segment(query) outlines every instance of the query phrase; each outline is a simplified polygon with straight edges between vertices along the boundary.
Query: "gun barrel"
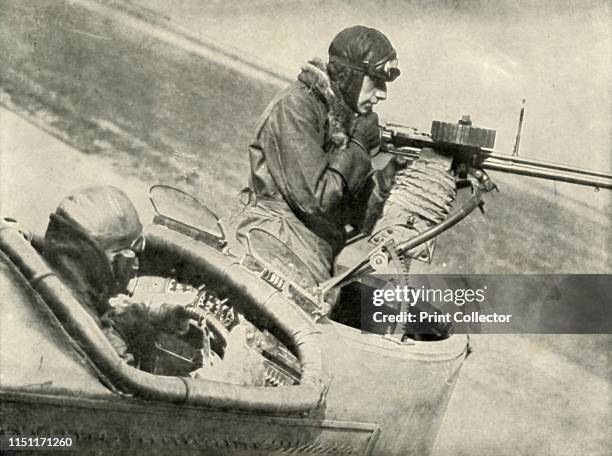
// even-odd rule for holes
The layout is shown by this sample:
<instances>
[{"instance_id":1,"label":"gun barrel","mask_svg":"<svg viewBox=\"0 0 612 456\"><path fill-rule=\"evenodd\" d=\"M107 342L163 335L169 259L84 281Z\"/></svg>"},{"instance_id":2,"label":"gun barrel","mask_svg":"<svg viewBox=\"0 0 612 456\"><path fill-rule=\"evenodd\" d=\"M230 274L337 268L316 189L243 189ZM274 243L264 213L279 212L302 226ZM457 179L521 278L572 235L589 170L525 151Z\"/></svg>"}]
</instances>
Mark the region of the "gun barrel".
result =
<instances>
[{"instance_id":1,"label":"gun barrel","mask_svg":"<svg viewBox=\"0 0 612 456\"><path fill-rule=\"evenodd\" d=\"M485 161L489 160L490 158L515 164L519 164L538 167L544 169L564 171L573 173L577 173L586 176L604 177L602 178L612 179L612 173L608 173L584 169L562 164L532 159L528 159L521 157L499 153L492 153L487 155Z\"/></svg>"},{"instance_id":2,"label":"gun barrel","mask_svg":"<svg viewBox=\"0 0 612 456\"><path fill-rule=\"evenodd\" d=\"M572 169L563 165L556 165L558 168L531 163L520 163L515 161L510 161L493 156L487 156L481 165L483 169L533 177L582 185L598 188L612 190L612 174L608 174L585 170ZM528 162L528 160L521 161Z\"/></svg>"},{"instance_id":3,"label":"gun barrel","mask_svg":"<svg viewBox=\"0 0 612 456\"><path fill-rule=\"evenodd\" d=\"M519 156L493 152L492 150L467 146L459 144L451 144L434 141L430 135L419 133L415 130L398 124L388 124L382 131L382 138L384 143L388 144L386 151L417 160L420 154L420 149L428 147L436 148L447 153L476 158L476 164L484 169L565 182L605 189L612 189L612 173L583 169L563 164L524 158Z\"/></svg>"}]
</instances>

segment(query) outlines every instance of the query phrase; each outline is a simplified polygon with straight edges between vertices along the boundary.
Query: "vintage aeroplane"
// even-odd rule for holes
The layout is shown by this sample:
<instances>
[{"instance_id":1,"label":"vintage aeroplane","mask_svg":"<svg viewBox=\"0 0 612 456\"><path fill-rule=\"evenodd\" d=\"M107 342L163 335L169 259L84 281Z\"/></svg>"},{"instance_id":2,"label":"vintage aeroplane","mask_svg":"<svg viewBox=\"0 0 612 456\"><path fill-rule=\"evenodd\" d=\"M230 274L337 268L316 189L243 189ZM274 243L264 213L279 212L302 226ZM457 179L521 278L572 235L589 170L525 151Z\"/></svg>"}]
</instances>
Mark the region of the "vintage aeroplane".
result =
<instances>
[{"instance_id":1,"label":"vintage aeroplane","mask_svg":"<svg viewBox=\"0 0 612 456\"><path fill-rule=\"evenodd\" d=\"M425 338L397 326L377 335L359 328L359 290L373 286L363 274L392 263L458 222L480 205L482 193L495 188L483 169L490 155L472 136L455 134L470 125L456 124L452 137L420 134L415 140L397 133L387 143L418 162L421 158L415 149L448 157L458 172L458 182L467 183L472 192L466 203L440 222L402 242L392 237L377 241L365 257L325 283L317 283L302 260L287 246L263 230L255 229L250 232L250 249L239 254L227 247L226 234L218 217L197 199L172 187L157 185L149 192L156 216L147 230L143 264L132 291L136 298L142 293L191 295L192 324L186 336L162 338L156 346L156 359L145 371L128 365L118 357L94 320L41 256L42 242L35 237L30 240L12 223L2 222L0 233L2 291L1 366L2 431L4 436L61 435L71 438L81 453L98 453L101 449L148 453L215 454L427 454L432 448L460 369L469 350L468 338L438 327ZM559 178L602 188L611 188L610 176L529 163L529 173L559 172ZM342 288L338 305L324 298L335 288Z\"/></svg>"},{"instance_id":2,"label":"vintage aeroplane","mask_svg":"<svg viewBox=\"0 0 612 456\"><path fill-rule=\"evenodd\" d=\"M184 454L427 454L431 449L468 347L466 336L442 334L431 341L361 333L351 316L351 282L369 268L398 263L397 247L384 239L327 284L295 283L283 277L282 265L255 250L241 257L224 250L223 233L213 216L190 196L161 186L152 192L159 214L148 230L144 266L135 292L192 294L195 319L186 341L168 339L159 344L157 365L146 372L122 364L98 328L40 257L40 243L26 241L18 230L3 224L0 230L0 309L0 388L2 436L30 437L56 434L72 437L79 454L119 453ZM2 102L9 98L52 125L48 130L80 150L99 155L114 144L145 165L148 176L168 165L169 151L187 150L189 159L209 150L195 166L201 166L215 154L229 157L220 166L229 169L247 162L228 150L243 148L249 138L249 126L276 89L234 71L201 58L202 54L194 53L194 39L180 52L168 44L107 16L92 13L79 2L46 1L42 2L3 2ZM390 145L409 157L430 145L433 138L390 127L385 133ZM347 284L341 305L326 318L322 291ZM453 212L447 220L456 221L478 205L486 179L465 182L476 191L467 198L466 212ZM197 375L184 376L198 362L194 351L203 351L203 327L208 329L207 366L197 369ZM501 158L488 162L532 174L546 170ZM182 179L194 189L203 182L186 172L163 175L168 181ZM551 171L598 182L593 186L603 188L600 176ZM195 164L180 155L179 171ZM282 255L300 269L300 261L281 249ZM44 114L35 111L39 104L54 107ZM222 177L229 187L237 179L235 175ZM486 164L485 152L471 165ZM425 239L408 239L404 249ZM477 255L476 249L465 248L465 255ZM561 245L564 254L574 242Z\"/></svg>"},{"instance_id":3,"label":"vintage aeroplane","mask_svg":"<svg viewBox=\"0 0 612 456\"><path fill-rule=\"evenodd\" d=\"M275 267L275 258L260 256L256 251L239 258L224 250L224 235L212 213L190 196L169 187L154 187L151 196L157 210L155 221L146 231L145 267L134 292L193 293L195 307L205 319L210 337L207 365L198 369L196 377L184 375L197 366L185 352L159 345L159 362L148 373L129 366L119 359L100 330L36 251L36 242L29 244L13 226L4 222L0 231L2 254L2 419L4 435L71 435L82 453L95 453L103 448L158 454L178 451L182 454L274 454L283 452L337 454L422 454L430 450L467 350L467 336L449 336L427 342L372 335L320 315L318 306L306 289L313 285L307 278L300 284L288 280ZM301 261L283 250L284 265L301 268ZM194 323L187 340L202 340L202 330ZM155 372L170 372L181 376L160 375ZM266 236L265 232L253 232L252 237Z\"/></svg>"}]
</instances>

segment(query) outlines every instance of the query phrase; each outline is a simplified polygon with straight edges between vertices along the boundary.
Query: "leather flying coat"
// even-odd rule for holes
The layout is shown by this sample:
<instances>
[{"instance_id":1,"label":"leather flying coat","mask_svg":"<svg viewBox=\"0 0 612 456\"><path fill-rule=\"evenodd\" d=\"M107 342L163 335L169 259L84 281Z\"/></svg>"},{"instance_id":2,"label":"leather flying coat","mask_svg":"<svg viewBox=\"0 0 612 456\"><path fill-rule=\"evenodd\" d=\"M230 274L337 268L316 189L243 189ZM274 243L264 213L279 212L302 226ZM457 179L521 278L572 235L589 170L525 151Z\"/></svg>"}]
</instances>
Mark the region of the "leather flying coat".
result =
<instances>
[{"instance_id":1,"label":"leather flying coat","mask_svg":"<svg viewBox=\"0 0 612 456\"><path fill-rule=\"evenodd\" d=\"M287 244L310 266L319 282L330 276L334 258L344 245L346 224L365 230L370 230L382 207L384 193L377 186L369 155L357 145L348 141L355 115L340 96L329 78L321 61L313 60L304 66L298 80L273 100L263 114L257 126L255 139L249 146L251 173L249 181L250 202L243 207L235 228L237 237L243 244L248 231L253 227L263 228Z\"/></svg>"}]
</instances>

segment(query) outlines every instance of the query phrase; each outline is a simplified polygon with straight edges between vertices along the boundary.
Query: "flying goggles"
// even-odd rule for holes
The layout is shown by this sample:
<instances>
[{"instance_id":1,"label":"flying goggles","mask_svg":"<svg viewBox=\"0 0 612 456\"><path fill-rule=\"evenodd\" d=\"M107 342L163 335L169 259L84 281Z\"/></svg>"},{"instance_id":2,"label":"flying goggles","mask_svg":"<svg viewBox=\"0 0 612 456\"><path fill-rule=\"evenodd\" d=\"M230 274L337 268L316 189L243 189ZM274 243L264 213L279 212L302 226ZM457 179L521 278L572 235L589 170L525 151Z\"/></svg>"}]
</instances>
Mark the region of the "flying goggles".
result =
<instances>
[{"instance_id":1,"label":"flying goggles","mask_svg":"<svg viewBox=\"0 0 612 456\"><path fill-rule=\"evenodd\" d=\"M368 62L363 62L366 67L366 73L371 79L376 80L381 80L387 82L392 82L400 76L401 72L398 66L398 59L396 58L394 59L385 61L385 62L375 64L371 64Z\"/></svg>"},{"instance_id":2,"label":"flying goggles","mask_svg":"<svg viewBox=\"0 0 612 456\"><path fill-rule=\"evenodd\" d=\"M391 58L394 53L386 56L377 62L372 63L372 62L365 60L359 63L354 63L337 56L333 56L332 60L340 64L365 74L375 81L392 82L400 76L401 72L398 66L398 58Z\"/></svg>"}]
</instances>

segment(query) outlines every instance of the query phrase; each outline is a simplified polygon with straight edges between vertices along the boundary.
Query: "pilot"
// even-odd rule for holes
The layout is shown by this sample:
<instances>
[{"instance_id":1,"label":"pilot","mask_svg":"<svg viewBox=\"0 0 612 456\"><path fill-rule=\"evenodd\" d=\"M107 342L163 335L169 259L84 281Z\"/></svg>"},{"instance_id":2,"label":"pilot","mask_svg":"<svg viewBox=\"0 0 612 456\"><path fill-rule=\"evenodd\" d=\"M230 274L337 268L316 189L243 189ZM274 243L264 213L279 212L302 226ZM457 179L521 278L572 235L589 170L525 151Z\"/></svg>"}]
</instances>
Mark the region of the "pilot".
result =
<instances>
[{"instance_id":1,"label":"pilot","mask_svg":"<svg viewBox=\"0 0 612 456\"><path fill-rule=\"evenodd\" d=\"M161 331L181 333L188 329L189 319L184 307L176 303L136 302L126 294L128 284L138 271L138 255L143 251L145 241L142 224L135 208L124 192L112 186L94 186L79 190L64 198L52 214L44 237L43 252L45 258L70 288L88 312L97 322L119 355L130 364L138 368L149 362L157 334Z\"/></svg>"},{"instance_id":2,"label":"pilot","mask_svg":"<svg viewBox=\"0 0 612 456\"><path fill-rule=\"evenodd\" d=\"M400 158L393 159L383 170L373 171L370 152L381 145L378 118L373 108L387 97L387 84L399 76L396 51L385 35L376 29L360 26L354 26L341 31L330 44L328 63L316 58L304 64L296 81L272 101L259 120L254 140L249 147L251 172L248 187L240 195L240 208L228 224L241 245L247 246L249 230L256 227L268 231L289 246L309 267L319 282L332 275L333 260L345 244L345 227L350 226L366 233L371 230L380 213L396 172L407 164Z\"/></svg>"}]
</instances>

